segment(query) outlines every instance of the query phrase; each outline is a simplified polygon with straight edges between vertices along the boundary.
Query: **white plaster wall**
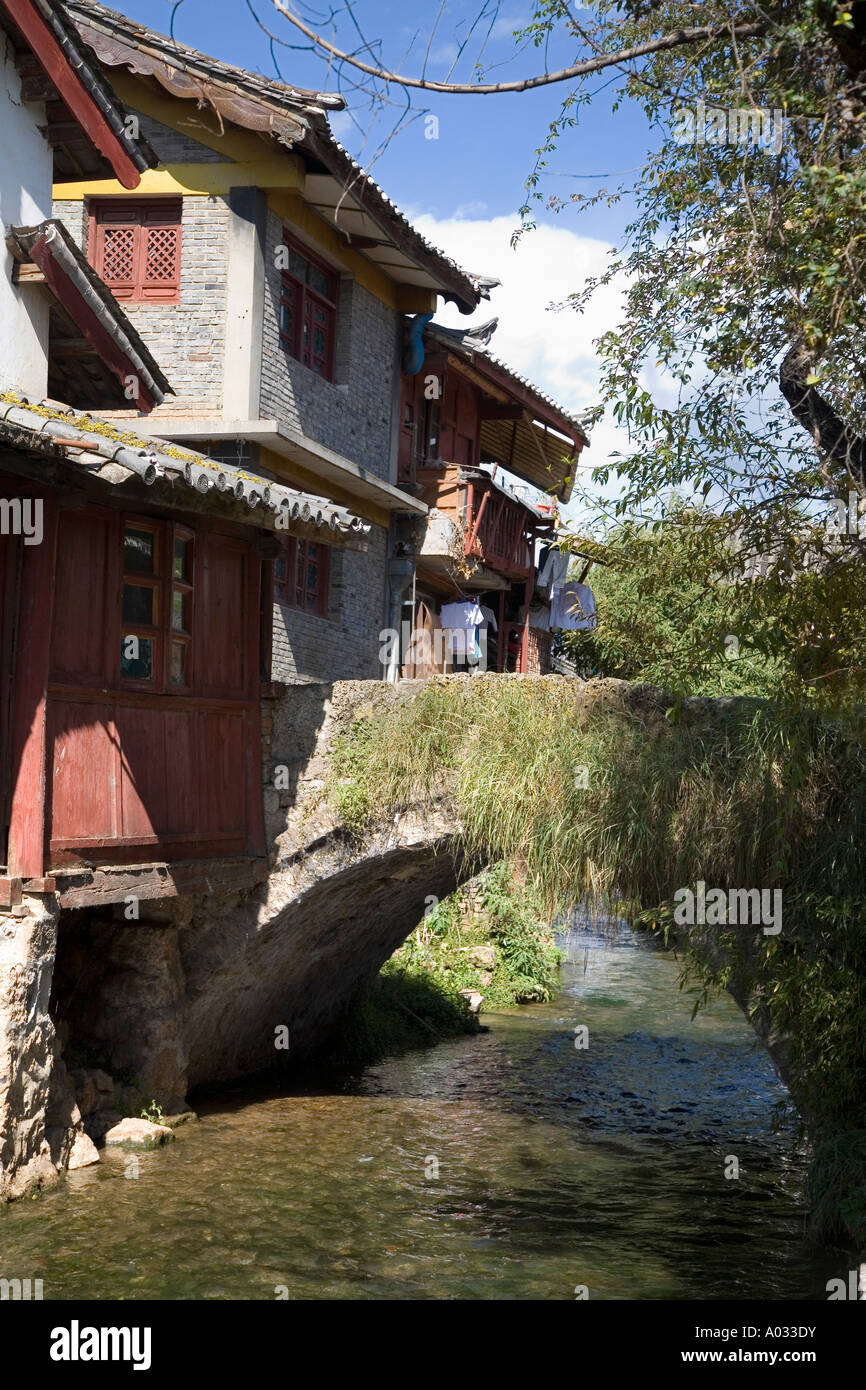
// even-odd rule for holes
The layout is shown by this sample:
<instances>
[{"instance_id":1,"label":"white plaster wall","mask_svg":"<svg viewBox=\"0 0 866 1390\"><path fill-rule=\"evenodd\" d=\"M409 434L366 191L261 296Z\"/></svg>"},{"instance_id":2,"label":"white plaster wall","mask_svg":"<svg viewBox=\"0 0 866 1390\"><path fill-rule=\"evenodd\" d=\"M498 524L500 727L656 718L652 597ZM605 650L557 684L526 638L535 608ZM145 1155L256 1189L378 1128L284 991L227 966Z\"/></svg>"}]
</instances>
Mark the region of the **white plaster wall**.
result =
<instances>
[{"instance_id":1,"label":"white plaster wall","mask_svg":"<svg viewBox=\"0 0 866 1390\"><path fill-rule=\"evenodd\" d=\"M0 35L0 218L0 390L15 385L29 393L43 398L47 392L48 305L37 286L12 285L12 259L5 245L6 229L12 225L33 225L51 216L53 154L37 125L45 123L44 108L41 104L21 104L20 81L14 65L14 53L5 35Z\"/></svg>"}]
</instances>

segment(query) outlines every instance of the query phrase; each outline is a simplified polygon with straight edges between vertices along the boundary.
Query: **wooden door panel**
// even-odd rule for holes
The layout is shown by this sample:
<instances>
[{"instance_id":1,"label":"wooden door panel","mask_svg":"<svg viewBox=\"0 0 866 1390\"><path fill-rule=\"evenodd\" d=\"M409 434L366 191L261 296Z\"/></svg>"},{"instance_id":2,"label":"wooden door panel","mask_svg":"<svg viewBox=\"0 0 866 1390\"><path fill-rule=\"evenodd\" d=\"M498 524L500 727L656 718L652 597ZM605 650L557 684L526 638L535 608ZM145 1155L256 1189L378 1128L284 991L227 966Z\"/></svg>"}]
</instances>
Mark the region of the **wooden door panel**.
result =
<instances>
[{"instance_id":1,"label":"wooden door panel","mask_svg":"<svg viewBox=\"0 0 866 1390\"><path fill-rule=\"evenodd\" d=\"M165 770L166 810L163 828L167 834L193 833L204 828L200 823L204 807L204 797L196 744L196 725L204 716L195 711L185 712L173 711L162 716L165 726L166 766Z\"/></svg>"},{"instance_id":2,"label":"wooden door panel","mask_svg":"<svg viewBox=\"0 0 866 1390\"><path fill-rule=\"evenodd\" d=\"M5 864L7 855L7 836L11 809L12 767L11 731L13 726L14 661L18 620L20 543L17 537L0 534L0 863Z\"/></svg>"},{"instance_id":3,"label":"wooden door panel","mask_svg":"<svg viewBox=\"0 0 866 1390\"><path fill-rule=\"evenodd\" d=\"M116 739L110 706L90 703L56 702L50 707L49 730L49 745L52 773L51 842L60 843L113 839L117 833L115 809L116 781L115 777Z\"/></svg>"},{"instance_id":4,"label":"wooden door panel","mask_svg":"<svg viewBox=\"0 0 866 1390\"><path fill-rule=\"evenodd\" d=\"M200 762L203 772L202 782L207 804L201 807L203 828L218 833L242 833L245 829L246 786L244 752L246 719L242 713L222 713L208 716L200 722Z\"/></svg>"},{"instance_id":5,"label":"wooden door panel","mask_svg":"<svg viewBox=\"0 0 866 1390\"><path fill-rule=\"evenodd\" d=\"M246 582L247 548L243 543L212 533L205 537L205 557L202 602L196 613L198 677L196 683L200 693L209 697L242 698L246 695L247 677L245 651L248 639L246 628Z\"/></svg>"},{"instance_id":6,"label":"wooden door panel","mask_svg":"<svg viewBox=\"0 0 866 1390\"><path fill-rule=\"evenodd\" d=\"M102 685L105 662L105 626L102 616L106 611L106 582L109 539L113 532L111 518L88 511L63 510L59 519L52 641L52 681L81 686Z\"/></svg>"},{"instance_id":7,"label":"wooden door panel","mask_svg":"<svg viewBox=\"0 0 866 1390\"><path fill-rule=\"evenodd\" d=\"M166 824L166 733L163 716L158 710L120 707L116 711L116 723L120 748L120 791L122 835L126 838L146 837L159 834Z\"/></svg>"}]
</instances>

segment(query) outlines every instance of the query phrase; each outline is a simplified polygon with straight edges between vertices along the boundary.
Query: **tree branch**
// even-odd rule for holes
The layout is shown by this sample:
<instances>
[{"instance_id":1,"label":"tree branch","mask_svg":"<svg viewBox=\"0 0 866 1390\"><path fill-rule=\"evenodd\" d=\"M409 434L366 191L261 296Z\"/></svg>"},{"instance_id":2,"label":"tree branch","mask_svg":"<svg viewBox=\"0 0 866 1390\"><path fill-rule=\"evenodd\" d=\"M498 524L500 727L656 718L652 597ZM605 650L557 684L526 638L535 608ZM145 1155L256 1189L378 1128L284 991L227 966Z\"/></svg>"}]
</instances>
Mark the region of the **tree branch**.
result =
<instances>
[{"instance_id":1,"label":"tree branch","mask_svg":"<svg viewBox=\"0 0 866 1390\"><path fill-rule=\"evenodd\" d=\"M745 24L712 25L678 30L638 45L609 54L603 54L558 71L520 80L493 84L438 82L400 75L379 66L369 64L341 50L317 34L279 0L271 0L276 9L317 46L333 57L383 81L408 87L450 94L492 94L523 91L569 80L645 56L688 44L728 37L745 38L762 36L772 24L772 18Z\"/></svg>"},{"instance_id":2,"label":"tree branch","mask_svg":"<svg viewBox=\"0 0 866 1390\"><path fill-rule=\"evenodd\" d=\"M780 389L797 421L811 436L816 446L828 461L843 465L860 489L866 491L866 439L854 433L813 385L806 384L812 369L810 355L798 340L791 347L782 362L779 373Z\"/></svg>"}]
</instances>

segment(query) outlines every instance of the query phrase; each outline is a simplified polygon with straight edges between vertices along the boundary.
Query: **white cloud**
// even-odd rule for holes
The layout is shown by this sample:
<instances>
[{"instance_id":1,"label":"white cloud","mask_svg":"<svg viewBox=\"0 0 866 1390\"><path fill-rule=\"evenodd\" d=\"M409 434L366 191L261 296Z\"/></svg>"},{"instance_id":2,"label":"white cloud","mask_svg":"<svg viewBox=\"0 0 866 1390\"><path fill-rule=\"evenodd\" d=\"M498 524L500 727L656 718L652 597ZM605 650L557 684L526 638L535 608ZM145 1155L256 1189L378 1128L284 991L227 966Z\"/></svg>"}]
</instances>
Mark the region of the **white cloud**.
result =
<instances>
[{"instance_id":1,"label":"white cloud","mask_svg":"<svg viewBox=\"0 0 866 1390\"><path fill-rule=\"evenodd\" d=\"M428 62L450 67L457 59L459 55L459 47L455 42L451 41L442 44L431 50Z\"/></svg>"},{"instance_id":2,"label":"white cloud","mask_svg":"<svg viewBox=\"0 0 866 1390\"><path fill-rule=\"evenodd\" d=\"M487 204L482 200L470 200L469 202L461 204L455 209L454 215L455 219L461 220L470 219L479 219L487 210Z\"/></svg>"},{"instance_id":3,"label":"white cloud","mask_svg":"<svg viewBox=\"0 0 866 1390\"><path fill-rule=\"evenodd\" d=\"M512 16L501 16L494 22L490 32L490 40L494 42L507 41L513 42L513 36L516 31L524 30L529 21L529 15L516 14Z\"/></svg>"},{"instance_id":4,"label":"white cloud","mask_svg":"<svg viewBox=\"0 0 866 1390\"><path fill-rule=\"evenodd\" d=\"M562 302L605 268L610 245L600 240L581 236L563 226L543 224L523 236L514 249L509 241L520 220L516 214L483 220L461 216L441 220L429 215L414 215L411 220L420 232L472 273L500 278L502 283L471 317L463 316L451 303L437 311L437 322L464 328L496 316L500 321L489 348L513 369L526 376L567 410L579 412L594 404L599 398L599 366L594 340L621 320L622 287L613 285L598 292L583 315L567 308L555 312L547 306ZM626 433L606 417L592 432L592 448L583 455L583 463L594 467L604 463L614 451L625 452L628 446Z\"/></svg>"},{"instance_id":5,"label":"white cloud","mask_svg":"<svg viewBox=\"0 0 866 1390\"><path fill-rule=\"evenodd\" d=\"M358 127L356 122L349 111L337 111L328 113L328 119L331 131L338 141L345 144L350 143L357 133Z\"/></svg>"}]
</instances>

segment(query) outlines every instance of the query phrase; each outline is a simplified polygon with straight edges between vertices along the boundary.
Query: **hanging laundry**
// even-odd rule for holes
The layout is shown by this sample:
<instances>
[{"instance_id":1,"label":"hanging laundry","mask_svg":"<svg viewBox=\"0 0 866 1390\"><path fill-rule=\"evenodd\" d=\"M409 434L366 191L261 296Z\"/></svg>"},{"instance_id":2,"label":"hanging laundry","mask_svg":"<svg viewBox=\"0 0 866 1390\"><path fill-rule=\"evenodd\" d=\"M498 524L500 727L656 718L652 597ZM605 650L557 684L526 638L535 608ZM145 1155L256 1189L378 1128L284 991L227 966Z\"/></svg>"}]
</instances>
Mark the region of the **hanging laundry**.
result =
<instances>
[{"instance_id":1,"label":"hanging laundry","mask_svg":"<svg viewBox=\"0 0 866 1390\"><path fill-rule=\"evenodd\" d=\"M447 630L450 636L450 650L452 657L466 659L477 660L476 652L480 654L477 632L484 622L484 615L476 600L468 600L443 606L439 617L443 628Z\"/></svg>"},{"instance_id":2,"label":"hanging laundry","mask_svg":"<svg viewBox=\"0 0 866 1390\"><path fill-rule=\"evenodd\" d=\"M549 545L543 547L540 553L538 572L537 587L550 590L565 583L569 564L571 558L568 552L562 552L558 547Z\"/></svg>"},{"instance_id":3,"label":"hanging laundry","mask_svg":"<svg viewBox=\"0 0 866 1390\"><path fill-rule=\"evenodd\" d=\"M551 610L546 604L538 603L531 603L529 611L529 627L541 631L549 631L551 624ZM519 611L519 618L522 623L526 615L526 608L523 604Z\"/></svg>"},{"instance_id":4,"label":"hanging laundry","mask_svg":"<svg viewBox=\"0 0 866 1390\"><path fill-rule=\"evenodd\" d=\"M447 653L439 616L423 601L418 603L409 640L407 645L401 674L404 679L423 679L438 673L444 673L447 668Z\"/></svg>"},{"instance_id":5,"label":"hanging laundry","mask_svg":"<svg viewBox=\"0 0 866 1390\"><path fill-rule=\"evenodd\" d=\"M553 589L551 596L550 627L563 630L578 631L594 630L597 624L594 596L589 586L571 581Z\"/></svg>"},{"instance_id":6,"label":"hanging laundry","mask_svg":"<svg viewBox=\"0 0 866 1390\"><path fill-rule=\"evenodd\" d=\"M443 628L454 630L472 630L482 625L483 619L483 613L476 600L467 600L460 602L443 605L440 612L440 620Z\"/></svg>"},{"instance_id":7,"label":"hanging laundry","mask_svg":"<svg viewBox=\"0 0 866 1390\"><path fill-rule=\"evenodd\" d=\"M480 610L483 616L484 621L482 627L491 627L495 633L498 629L498 623L494 611L489 607L485 605L481 605Z\"/></svg>"}]
</instances>

